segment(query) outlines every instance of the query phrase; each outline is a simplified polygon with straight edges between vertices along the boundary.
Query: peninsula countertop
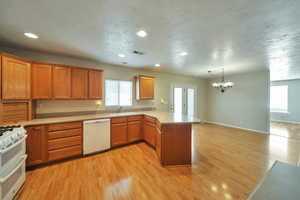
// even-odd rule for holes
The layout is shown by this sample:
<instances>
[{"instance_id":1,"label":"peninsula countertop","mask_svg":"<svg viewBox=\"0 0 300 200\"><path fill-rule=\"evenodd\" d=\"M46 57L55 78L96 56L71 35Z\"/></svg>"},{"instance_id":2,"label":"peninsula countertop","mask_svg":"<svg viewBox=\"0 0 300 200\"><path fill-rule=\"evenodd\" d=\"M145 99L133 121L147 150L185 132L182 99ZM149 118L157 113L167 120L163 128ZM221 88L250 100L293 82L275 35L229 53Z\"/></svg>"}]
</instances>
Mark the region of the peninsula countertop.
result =
<instances>
[{"instance_id":1,"label":"peninsula countertop","mask_svg":"<svg viewBox=\"0 0 300 200\"><path fill-rule=\"evenodd\" d=\"M142 111L138 112L127 112L111 113L95 114L83 115L64 117L54 117L48 118L34 119L29 121L18 123L24 126L42 125L49 124L57 123L72 122L90 120L101 119L106 118L121 117L139 115L144 115L148 116L153 117L159 120L161 124L180 123L199 123L200 119L196 118L196 117L179 114L172 113L160 111Z\"/></svg>"}]
</instances>

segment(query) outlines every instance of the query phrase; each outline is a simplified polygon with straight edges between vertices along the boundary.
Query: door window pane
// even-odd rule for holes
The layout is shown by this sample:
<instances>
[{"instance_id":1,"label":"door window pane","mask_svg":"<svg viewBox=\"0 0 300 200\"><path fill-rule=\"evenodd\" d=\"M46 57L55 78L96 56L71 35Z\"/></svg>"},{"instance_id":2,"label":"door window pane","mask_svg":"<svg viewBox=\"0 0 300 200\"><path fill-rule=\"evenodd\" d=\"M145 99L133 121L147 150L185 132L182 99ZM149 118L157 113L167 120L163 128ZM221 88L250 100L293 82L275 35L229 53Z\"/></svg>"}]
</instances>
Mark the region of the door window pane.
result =
<instances>
[{"instance_id":1,"label":"door window pane","mask_svg":"<svg viewBox=\"0 0 300 200\"><path fill-rule=\"evenodd\" d=\"M195 108L194 105L195 95L195 91L194 89L188 88L187 91L187 114L191 116L194 116L194 112Z\"/></svg>"},{"instance_id":2,"label":"door window pane","mask_svg":"<svg viewBox=\"0 0 300 200\"><path fill-rule=\"evenodd\" d=\"M182 101L182 93L183 89L181 88L174 88L174 112L176 113L180 113L181 115L182 111L182 106L183 102Z\"/></svg>"}]
</instances>

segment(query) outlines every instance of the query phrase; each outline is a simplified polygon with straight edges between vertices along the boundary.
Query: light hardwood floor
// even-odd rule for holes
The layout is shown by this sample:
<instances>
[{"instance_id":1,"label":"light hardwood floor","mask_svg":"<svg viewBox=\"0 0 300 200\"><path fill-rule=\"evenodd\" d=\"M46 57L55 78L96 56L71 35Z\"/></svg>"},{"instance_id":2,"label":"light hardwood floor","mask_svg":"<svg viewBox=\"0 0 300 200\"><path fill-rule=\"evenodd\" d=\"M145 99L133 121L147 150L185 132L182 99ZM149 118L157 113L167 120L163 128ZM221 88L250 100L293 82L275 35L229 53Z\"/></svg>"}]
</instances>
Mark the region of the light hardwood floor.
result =
<instances>
[{"instance_id":1,"label":"light hardwood floor","mask_svg":"<svg viewBox=\"0 0 300 200\"><path fill-rule=\"evenodd\" d=\"M300 141L272 135L271 136L208 124L193 125L193 163L192 167L184 166L163 168L159 164L154 150L143 143L128 146L92 156L77 159L41 168L27 172L27 180L19 199L24 200L85 200L128 199L138 200L149 199L157 200L170 199L174 200L181 199L218 200L245 199L275 160L279 160L291 163L297 163L300 149Z\"/></svg>"},{"instance_id":2,"label":"light hardwood floor","mask_svg":"<svg viewBox=\"0 0 300 200\"><path fill-rule=\"evenodd\" d=\"M300 124L285 123L281 122L276 122L272 121L270 124L270 130L271 134L276 135L293 139L299 139L300 141Z\"/></svg>"}]
</instances>

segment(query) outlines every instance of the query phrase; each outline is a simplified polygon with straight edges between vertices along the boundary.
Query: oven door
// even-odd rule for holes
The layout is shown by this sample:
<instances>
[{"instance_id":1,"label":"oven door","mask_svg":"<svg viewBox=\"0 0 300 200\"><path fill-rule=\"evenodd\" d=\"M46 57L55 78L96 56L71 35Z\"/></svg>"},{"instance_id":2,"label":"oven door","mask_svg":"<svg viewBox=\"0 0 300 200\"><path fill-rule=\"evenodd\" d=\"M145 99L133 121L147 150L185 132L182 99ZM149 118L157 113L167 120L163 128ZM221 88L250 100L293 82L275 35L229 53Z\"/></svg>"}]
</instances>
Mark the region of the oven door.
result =
<instances>
[{"instance_id":1,"label":"oven door","mask_svg":"<svg viewBox=\"0 0 300 200\"><path fill-rule=\"evenodd\" d=\"M25 136L20 140L7 148L8 149L0 150L0 177L8 173L12 170L11 169L15 168L16 163L20 160L21 157L25 155L26 145L26 139L27 135L23 135Z\"/></svg>"},{"instance_id":2,"label":"oven door","mask_svg":"<svg viewBox=\"0 0 300 200\"><path fill-rule=\"evenodd\" d=\"M3 176L0 177L0 200L12 200L15 195L21 187L25 181L25 163L27 156L28 155L25 155L21 157L20 161L16 163L15 168L8 173L7 175Z\"/></svg>"}]
</instances>

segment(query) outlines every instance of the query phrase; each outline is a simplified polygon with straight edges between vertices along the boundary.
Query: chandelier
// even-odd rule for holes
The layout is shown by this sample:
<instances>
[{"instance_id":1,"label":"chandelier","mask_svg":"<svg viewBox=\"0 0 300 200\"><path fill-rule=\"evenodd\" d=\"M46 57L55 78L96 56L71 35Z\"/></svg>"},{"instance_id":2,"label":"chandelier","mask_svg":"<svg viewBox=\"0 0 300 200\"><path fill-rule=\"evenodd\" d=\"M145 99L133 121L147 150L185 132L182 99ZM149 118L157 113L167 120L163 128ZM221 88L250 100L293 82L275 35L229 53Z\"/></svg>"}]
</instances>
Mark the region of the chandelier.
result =
<instances>
[{"instance_id":1,"label":"chandelier","mask_svg":"<svg viewBox=\"0 0 300 200\"><path fill-rule=\"evenodd\" d=\"M234 83L230 81L225 81L224 71L224 67L222 70L222 78L221 82L215 82L211 85L215 88L219 90L223 93L227 90L225 89L232 88L234 85Z\"/></svg>"}]
</instances>

